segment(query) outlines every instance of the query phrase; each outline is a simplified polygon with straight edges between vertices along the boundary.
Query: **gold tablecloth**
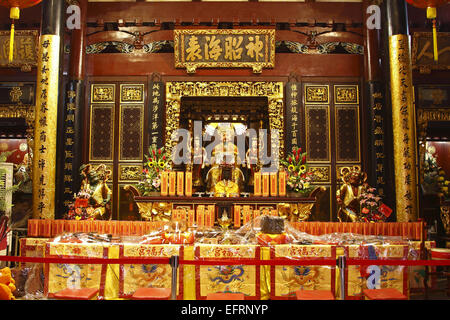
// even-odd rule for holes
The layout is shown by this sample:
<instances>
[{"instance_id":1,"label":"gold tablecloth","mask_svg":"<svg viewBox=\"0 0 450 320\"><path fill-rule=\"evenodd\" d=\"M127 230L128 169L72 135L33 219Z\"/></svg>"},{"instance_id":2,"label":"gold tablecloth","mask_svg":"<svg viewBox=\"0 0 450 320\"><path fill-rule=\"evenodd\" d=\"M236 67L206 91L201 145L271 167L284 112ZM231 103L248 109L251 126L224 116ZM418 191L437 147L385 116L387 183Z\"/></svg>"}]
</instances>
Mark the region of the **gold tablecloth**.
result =
<instances>
[{"instance_id":1,"label":"gold tablecloth","mask_svg":"<svg viewBox=\"0 0 450 320\"><path fill-rule=\"evenodd\" d=\"M122 273L119 265L92 265L48 264L46 271L46 288L48 293L54 293L67 287L98 287L100 291L99 297L110 300L127 298L132 291L139 287L148 285L170 287L171 267L147 264L143 265L122 266ZM271 298L271 289L277 291L273 294L281 296L291 294L295 288L302 288L328 289L332 287L330 275L316 270L315 275L312 279L301 278L299 272L293 267L286 268L282 266L273 267L269 266L246 266L246 276L241 279L248 284L258 284L255 277L259 274L259 299L266 300ZM168 257L178 250L172 251L180 246L168 245L115 244L96 244L58 243L47 242L44 256L70 257L79 256L86 256L99 258L106 257L112 258L145 256ZM200 296L204 297L206 293L215 290L222 291L227 290L221 280L217 281L222 285L214 284L210 281L220 275L220 268L208 266L201 266L196 272L196 265L180 265L178 280L179 297L188 300L195 300ZM368 273L358 266L349 266L347 276L348 298L357 299L361 297L362 290L367 287ZM404 291L404 276L403 267L389 266L380 266L380 281L381 287L391 287ZM377 259L389 258L402 259L407 252L404 245L383 245L373 247ZM241 258L256 258L255 251L247 248L259 248L259 260L271 260L271 248L245 245L241 245L244 253ZM275 251L279 257L300 257L307 253L294 254L290 251L296 246L286 245L277 245ZM208 246L181 246L180 259L189 260L196 260L196 247ZM346 246L349 258L363 258L360 245ZM334 268L336 277L335 287L336 299L340 297L339 268ZM203 249L201 258L219 258L214 251ZM324 245L308 245L308 252L323 252ZM253 296L255 287L249 286L244 290L248 296ZM221 248L230 251L231 246L215 245L208 245L212 248ZM344 247L336 247L336 257L345 253ZM226 275L240 274L236 271L223 269L227 272L236 272ZM37 246L42 247L42 242L35 241ZM274 274L276 279L270 283ZM325 246L331 250L334 246ZM233 259L238 256L226 256ZM325 253L318 256L327 257ZM408 280L411 282L411 272ZM204 290L200 294L197 290Z\"/></svg>"}]
</instances>

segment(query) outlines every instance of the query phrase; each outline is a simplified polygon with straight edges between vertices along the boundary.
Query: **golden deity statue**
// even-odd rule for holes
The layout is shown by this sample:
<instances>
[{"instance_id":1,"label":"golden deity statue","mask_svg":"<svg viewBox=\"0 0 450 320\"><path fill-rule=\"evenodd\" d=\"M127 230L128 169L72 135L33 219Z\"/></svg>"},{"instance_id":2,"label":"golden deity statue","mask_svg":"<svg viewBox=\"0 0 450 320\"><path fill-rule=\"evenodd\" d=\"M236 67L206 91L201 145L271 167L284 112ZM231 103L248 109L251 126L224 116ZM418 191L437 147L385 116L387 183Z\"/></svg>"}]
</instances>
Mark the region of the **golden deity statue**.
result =
<instances>
[{"instance_id":1,"label":"golden deity statue","mask_svg":"<svg viewBox=\"0 0 450 320\"><path fill-rule=\"evenodd\" d=\"M338 214L338 218L340 222L356 222L360 213L360 198L367 188L367 174L361 171L360 166L353 166L352 168L348 167L342 168L340 172L343 184L336 193L337 202L340 207Z\"/></svg>"},{"instance_id":2,"label":"golden deity statue","mask_svg":"<svg viewBox=\"0 0 450 320\"><path fill-rule=\"evenodd\" d=\"M234 130L231 128L219 129L222 138L220 143L214 147L213 151L212 151L211 166L206 176L207 184L207 191L209 192L216 193L216 186L221 182L222 182L219 187L230 188L230 182L233 182L237 186L237 190L233 190L233 193L239 194L241 189L243 191L244 181L244 175L240 168L241 162L238 153L238 148L233 142L233 136ZM231 177L227 179L224 178L223 173L229 169L231 170Z\"/></svg>"}]
</instances>

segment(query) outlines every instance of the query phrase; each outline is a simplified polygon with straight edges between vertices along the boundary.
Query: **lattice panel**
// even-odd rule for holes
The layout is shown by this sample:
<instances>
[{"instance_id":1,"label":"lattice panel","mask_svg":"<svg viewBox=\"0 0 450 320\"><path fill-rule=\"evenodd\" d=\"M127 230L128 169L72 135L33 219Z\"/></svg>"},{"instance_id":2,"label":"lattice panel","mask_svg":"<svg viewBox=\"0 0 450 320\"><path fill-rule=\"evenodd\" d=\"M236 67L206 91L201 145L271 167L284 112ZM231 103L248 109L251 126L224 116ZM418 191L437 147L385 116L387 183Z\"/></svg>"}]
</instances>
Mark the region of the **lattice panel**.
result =
<instances>
[{"instance_id":1,"label":"lattice panel","mask_svg":"<svg viewBox=\"0 0 450 320\"><path fill-rule=\"evenodd\" d=\"M91 108L90 133L90 161L113 161L114 145L114 105L92 105Z\"/></svg>"},{"instance_id":2,"label":"lattice panel","mask_svg":"<svg viewBox=\"0 0 450 320\"><path fill-rule=\"evenodd\" d=\"M143 141L144 107L143 105L120 105L120 142L119 146L120 150L119 155L119 161L131 161L142 160L143 150Z\"/></svg>"},{"instance_id":3,"label":"lattice panel","mask_svg":"<svg viewBox=\"0 0 450 320\"><path fill-rule=\"evenodd\" d=\"M336 162L360 162L359 137L359 123L358 106L335 106L336 118Z\"/></svg>"},{"instance_id":4,"label":"lattice panel","mask_svg":"<svg viewBox=\"0 0 450 320\"><path fill-rule=\"evenodd\" d=\"M330 155L330 129L329 110L329 106L316 106L306 105L306 141L308 153L307 156L309 162L329 162L331 158Z\"/></svg>"}]
</instances>

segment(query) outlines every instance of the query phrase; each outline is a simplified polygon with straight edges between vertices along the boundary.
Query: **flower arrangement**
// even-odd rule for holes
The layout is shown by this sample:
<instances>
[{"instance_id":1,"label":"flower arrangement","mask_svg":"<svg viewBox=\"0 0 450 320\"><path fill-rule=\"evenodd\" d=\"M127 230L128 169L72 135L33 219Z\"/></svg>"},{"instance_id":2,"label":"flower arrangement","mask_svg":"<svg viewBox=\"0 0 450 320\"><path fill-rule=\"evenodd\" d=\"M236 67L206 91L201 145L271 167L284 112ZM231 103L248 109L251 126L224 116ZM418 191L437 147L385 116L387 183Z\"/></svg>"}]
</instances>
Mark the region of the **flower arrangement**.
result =
<instances>
[{"instance_id":1,"label":"flower arrangement","mask_svg":"<svg viewBox=\"0 0 450 320\"><path fill-rule=\"evenodd\" d=\"M302 153L302 148L293 147L292 153L288 155L286 159L281 159L280 162L287 170L288 175L287 182L288 189L295 192L300 193L309 193L313 189L310 183L314 180L314 175L310 172L308 172L308 168L306 162L306 152Z\"/></svg>"},{"instance_id":2,"label":"flower arrangement","mask_svg":"<svg viewBox=\"0 0 450 320\"><path fill-rule=\"evenodd\" d=\"M359 219L363 222L372 222L385 221L387 217L379 210L382 205L381 198L380 196L376 195L376 188L371 188L369 187L361 194L360 199L360 207L361 207Z\"/></svg>"},{"instance_id":3,"label":"flower arrangement","mask_svg":"<svg viewBox=\"0 0 450 320\"><path fill-rule=\"evenodd\" d=\"M150 192L160 191L161 180L160 175L161 171L170 170L169 158L163 148L149 147L149 155L145 155L145 159L144 166L143 170L141 174L141 179L136 186L142 196L148 196Z\"/></svg>"}]
</instances>

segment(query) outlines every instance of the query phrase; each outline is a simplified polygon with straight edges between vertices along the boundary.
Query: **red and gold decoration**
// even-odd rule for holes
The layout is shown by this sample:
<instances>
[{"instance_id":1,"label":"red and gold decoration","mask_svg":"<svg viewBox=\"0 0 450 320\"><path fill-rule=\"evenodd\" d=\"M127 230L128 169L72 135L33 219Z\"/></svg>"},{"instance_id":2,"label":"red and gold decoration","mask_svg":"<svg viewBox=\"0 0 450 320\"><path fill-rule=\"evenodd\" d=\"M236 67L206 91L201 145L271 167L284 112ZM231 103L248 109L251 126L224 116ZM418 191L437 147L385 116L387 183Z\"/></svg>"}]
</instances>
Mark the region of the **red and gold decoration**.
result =
<instances>
[{"instance_id":1,"label":"red and gold decoration","mask_svg":"<svg viewBox=\"0 0 450 320\"><path fill-rule=\"evenodd\" d=\"M437 12L437 7L447 4L449 0L405 0L410 4L418 8L426 9L427 19L432 19L433 29L433 45L434 59L437 63L438 59L438 55L437 32L436 24Z\"/></svg>"},{"instance_id":2,"label":"red and gold decoration","mask_svg":"<svg viewBox=\"0 0 450 320\"><path fill-rule=\"evenodd\" d=\"M0 0L0 5L5 7L10 8L10 19L12 19L11 28L10 40L9 47L9 63L13 62L14 56L13 58L14 50L14 35L15 29L14 20L18 20L20 16L20 9L22 9L34 6L40 3L43 0Z\"/></svg>"}]
</instances>

